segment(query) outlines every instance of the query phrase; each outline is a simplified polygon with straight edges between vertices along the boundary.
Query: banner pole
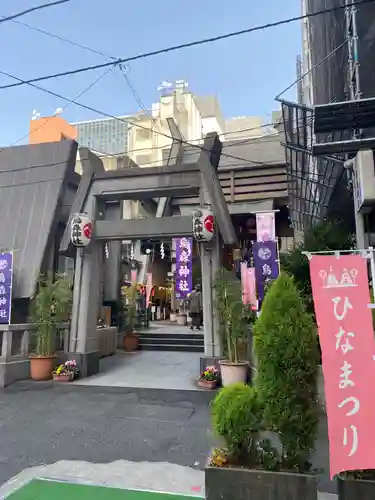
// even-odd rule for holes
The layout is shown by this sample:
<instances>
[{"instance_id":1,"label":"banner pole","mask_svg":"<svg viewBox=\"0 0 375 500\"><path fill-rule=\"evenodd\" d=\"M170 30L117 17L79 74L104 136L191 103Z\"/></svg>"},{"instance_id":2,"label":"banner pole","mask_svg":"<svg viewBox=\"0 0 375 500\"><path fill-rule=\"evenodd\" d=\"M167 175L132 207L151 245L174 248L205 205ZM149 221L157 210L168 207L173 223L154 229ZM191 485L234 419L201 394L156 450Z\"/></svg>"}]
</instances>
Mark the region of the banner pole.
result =
<instances>
[{"instance_id":1,"label":"banner pole","mask_svg":"<svg viewBox=\"0 0 375 500\"><path fill-rule=\"evenodd\" d=\"M277 258L279 274L280 274L281 270L280 264L280 260L279 245L278 238L276 238L276 242L277 254Z\"/></svg>"}]
</instances>

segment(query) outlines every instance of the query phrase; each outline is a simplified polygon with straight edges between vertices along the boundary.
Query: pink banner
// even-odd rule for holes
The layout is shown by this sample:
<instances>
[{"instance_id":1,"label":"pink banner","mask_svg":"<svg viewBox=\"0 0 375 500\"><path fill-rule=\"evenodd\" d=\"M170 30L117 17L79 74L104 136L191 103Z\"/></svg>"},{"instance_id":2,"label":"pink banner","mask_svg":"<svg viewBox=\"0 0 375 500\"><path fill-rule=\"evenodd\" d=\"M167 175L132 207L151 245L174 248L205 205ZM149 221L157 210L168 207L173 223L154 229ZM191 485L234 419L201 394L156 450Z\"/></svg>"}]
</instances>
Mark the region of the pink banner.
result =
<instances>
[{"instance_id":1,"label":"pink banner","mask_svg":"<svg viewBox=\"0 0 375 500\"><path fill-rule=\"evenodd\" d=\"M152 273L147 273L146 292L146 308L148 308L150 301L150 296L152 289L153 286L152 281Z\"/></svg>"},{"instance_id":2,"label":"pink banner","mask_svg":"<svg viewBox=\"0 0 375 500\"><path fill-rule=\"evenodd\" d=\"M240 266L241 272L241 276L242 296L242 300L244 305L249 303L248 288L248 275L247 271L248 267L247 266L247 262L241 262L241 268Z\"/></svg>"},{"instance_id":3,"label":"pink banner","mask_svg":"<svg viewBox=\"0 0 375 500\"><path fill-rule=\"evenodd\" d=\"M256 289L255 268L248 268L247 273L248 271L248 291L249 303L252 307L253 309L257 310L258 306L258 302L257 298Z\"/></svg>"},{"instance_id":4,"label":"pink banner","mask_svg":"<svg viewBox=\"0 0 375 500\"><path fill-rule=\"evenodd\" d=\"M133 286L137 284L137 270L131 270L131 285Z\"/></svg>"},{"instance_id":5,"label":"pink banner","mask_svg":"<svg viewBox=\"0 0 375 500\"><path fill-rule=\"evenodd\" d=\"M313 295L321 348L325 390L330 454L330 478L343 471L367 469L375 469L375 452L372 438L375 418L375 387L373 383L375 368L373 357L374 349L374 336L371 310L367 307L370 301L366 260L359 255L325 256L314 255L310 262L310 271Z\"/></svg>"},{"instance_id":6,"label":"pink banner","mask_svg":"<svg viewBox=\"0 0 375 500\"><path fill-rule=\"evenodd\" d=\"M276 241L275 224L275 215L273 211L268 213L257 213L256 218L257 242L271 241Z\"/></svg>"},{"instance_id":7,"label":"pink banner","mask_svg":"<svg viewBox=\"0 0 375 500\"><path fill-rule=\"evenodd\" d=\"M250 304L253 308L257 308L256 284L255 277L255 268L248 268L246 262L241 262L241 278L242 290L243 304Z\"/></svg>"}]
</instances>

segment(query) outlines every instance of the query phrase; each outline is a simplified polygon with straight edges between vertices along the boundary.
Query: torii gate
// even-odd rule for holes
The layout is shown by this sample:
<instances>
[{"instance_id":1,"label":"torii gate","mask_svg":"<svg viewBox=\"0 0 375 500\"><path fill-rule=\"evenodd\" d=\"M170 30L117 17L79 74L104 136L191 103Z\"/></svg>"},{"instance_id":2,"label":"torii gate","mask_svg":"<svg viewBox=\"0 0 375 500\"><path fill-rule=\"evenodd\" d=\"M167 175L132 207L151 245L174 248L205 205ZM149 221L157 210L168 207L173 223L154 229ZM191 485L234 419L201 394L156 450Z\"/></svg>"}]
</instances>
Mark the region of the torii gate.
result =
<instances>
[{"instance_id":1,"label":"torii gate","mask_svg":"<svg viewBox=\"0 0 375 500\"><path fill-rule=\"evenodd\" d=\"M216 133L210 133L205 138L196 162L148 168L131 168L105 172L101 160L85 147L80 149L83 174L72 208L71 215L84 212L93 222L93 239L88 247L80 248L76 256L72 315L69 351L79 358L83 377L99 372L99 354L97 350L97 319L100 296L100 288L104 262L104 244L110 241L112 258L109 265L119 270L121 240L158 239L166 239L192 235L192 216L164 216L169 199L178 196L199 197L200 207L210 206L214 214L217 226L226 245L237 245L237 238L219 181L216 173L222 149L222 144ZM220 356L220 341L213 314L213 283L219 264L219 242L218 235L209 243L201 244L203 310L205 319L204 338L205 356ZM159 198L158 207L154 210L158 218L133 219L127 220L122 219L121 200L139 200L153 204L153 198ZM71 254L70 225L67 225L59 251L64 254ZM114 280L113 286L117 291L118 281Z\"/></svg>"}]
</instances>

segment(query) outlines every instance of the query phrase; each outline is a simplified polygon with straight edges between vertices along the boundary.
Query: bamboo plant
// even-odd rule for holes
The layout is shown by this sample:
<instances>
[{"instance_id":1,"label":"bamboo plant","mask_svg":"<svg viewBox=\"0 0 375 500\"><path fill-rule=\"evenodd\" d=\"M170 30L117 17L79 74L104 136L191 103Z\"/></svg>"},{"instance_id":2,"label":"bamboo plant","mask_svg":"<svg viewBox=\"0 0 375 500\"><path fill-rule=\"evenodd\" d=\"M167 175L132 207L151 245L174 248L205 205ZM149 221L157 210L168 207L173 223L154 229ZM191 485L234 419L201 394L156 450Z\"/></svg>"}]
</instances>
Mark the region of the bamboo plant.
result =
<instances>
[{"instance_id":1,"label":"bamboo plant","mask_svg":"<svg viewBox=\"0 0 375 500\"><path fill-rule=\"evenodd\" d=\"M60 324L68 320L71 312L72 294L70 283L64 276L59 275L54 282L49 278L41 278L38 285L38 290L32 301L30 313L30 320L36 327L36 345L35 354L40 357L51 356L55 353L55 336Z\"/></svg>"},{"instance_id":2,"label":"bamboo plant","mask_svg":"<svg viewBox=\"0 0 375 500\"><path fill-rule=\"evenodd\" d=\"M127 325L131 333L133 332L137 322L137 301L138 293L136 285L132 285L128 287L123 287L122 291L124 308L124 317L125 315Z\"/></svg>"},{"instance_id":3,"label":"bamboo plant","mask_svg":"<svg viewBox=\"0 0 375 500\"><path fill-rule=\"evenodd\" d=\"M251 312L248 307L243 305L242 297L241 282L234 276L232 272L222 268L217 274L215 286L215 307L220 330L220 334L223 344L223 350L231 363L239 363L239 343L246 337L248 329L248 324L251 317Z\"/></svg>"}]
</instances>

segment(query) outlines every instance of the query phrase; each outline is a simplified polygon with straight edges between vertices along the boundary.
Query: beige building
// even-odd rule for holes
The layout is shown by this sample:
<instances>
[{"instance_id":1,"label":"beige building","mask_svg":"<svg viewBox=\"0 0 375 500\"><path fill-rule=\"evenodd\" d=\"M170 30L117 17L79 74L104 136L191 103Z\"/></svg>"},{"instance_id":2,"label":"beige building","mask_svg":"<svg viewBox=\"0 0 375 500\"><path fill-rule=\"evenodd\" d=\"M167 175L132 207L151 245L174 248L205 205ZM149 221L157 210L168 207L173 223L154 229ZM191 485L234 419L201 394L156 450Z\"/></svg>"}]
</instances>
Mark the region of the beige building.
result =
<instances>
[{"instance_id":1,"label":"beige building","mask_svg":"<svg viewBox=\"0 0 375 500\"><path fill-rule=\"evenodd\" d=\"M173 118L184 140L191 142L199 141L203 138L205 133L204 126L204 121L195 97L192 93L186 92L184 88L177 88L167 95L161 96L159 103L153 104L151 112L147 115L144 113L140 113L133 118L135 125L129 125L128 146L128 153L130 158L141 167L154 166L162 165L168 152L172 142L171 135L167 122L167 118ZM210 128L221 133L220 126L217 124Z\"/></svg>"},{"instance_id":2,"label":"beige building","mask_svg":"<svg viewBox=\"0 0 375 500\"><path fill-rule=\"evenodd\" d=\"M260 117L250 117L244 116L227 119L223 117L218 100L215 96L197 96L186 90L185 86L181 86L160 97L160 101L152 105L152 110L147 114L143 112L132 118L135 124L129 126L128 145L128 153L130 158L141 167L162 165L165 161L172 141L166 118L173 118L185 141L199 144L208 133L217 132L223 141L260 137L275 132L273 128L264 126L264 119Z\"/></svg>"}]
</instances>

